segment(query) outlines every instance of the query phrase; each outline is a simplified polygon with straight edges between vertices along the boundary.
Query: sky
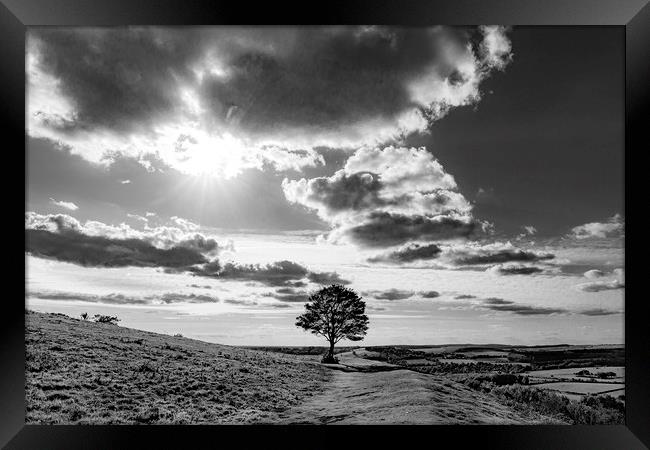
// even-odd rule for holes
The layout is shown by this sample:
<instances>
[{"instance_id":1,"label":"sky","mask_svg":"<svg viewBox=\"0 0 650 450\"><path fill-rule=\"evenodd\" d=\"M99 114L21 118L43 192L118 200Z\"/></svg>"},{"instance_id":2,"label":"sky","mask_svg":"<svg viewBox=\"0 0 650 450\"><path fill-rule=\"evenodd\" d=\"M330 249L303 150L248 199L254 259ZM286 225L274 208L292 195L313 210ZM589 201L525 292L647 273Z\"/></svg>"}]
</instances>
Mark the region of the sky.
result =
<instances>
[{"instance_id":1,"label":"sky","mask_svg":"<svg viewBox=\"0 0 650 450\"><path fill-rule=\"evenodd\" d=\"M309 27L30 28L27 41L27 121L26 305L38 311L118 315L125 326L233 345L318 345L319 339L293 326L310 294L325 284L342 283L362 295L371 322L365 344L509 343L518 345L623 343L624 283L623 120L623 34L614 27L418 27Z\"/></svg>"}]
</instances>

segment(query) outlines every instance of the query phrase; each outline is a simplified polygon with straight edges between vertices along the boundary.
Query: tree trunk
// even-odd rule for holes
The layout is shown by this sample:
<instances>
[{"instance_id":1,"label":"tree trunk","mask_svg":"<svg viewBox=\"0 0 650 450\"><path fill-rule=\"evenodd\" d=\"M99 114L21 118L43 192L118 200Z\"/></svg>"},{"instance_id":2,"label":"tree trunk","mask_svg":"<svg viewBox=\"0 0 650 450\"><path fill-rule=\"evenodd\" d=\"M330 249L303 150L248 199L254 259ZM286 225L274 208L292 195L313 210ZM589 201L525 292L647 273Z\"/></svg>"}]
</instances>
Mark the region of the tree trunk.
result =
<instances>
[{"instance_id":1,"label":"tree trunk","mask_svg":"<svg viewBox=\"0 0 650 450\"><path fill-rule=\"evenodd\" d=\"M334 340L330 341L330 347L326 357L326 360L329 362L333 362L334 360Z\"/></svg>"}]
</instances>

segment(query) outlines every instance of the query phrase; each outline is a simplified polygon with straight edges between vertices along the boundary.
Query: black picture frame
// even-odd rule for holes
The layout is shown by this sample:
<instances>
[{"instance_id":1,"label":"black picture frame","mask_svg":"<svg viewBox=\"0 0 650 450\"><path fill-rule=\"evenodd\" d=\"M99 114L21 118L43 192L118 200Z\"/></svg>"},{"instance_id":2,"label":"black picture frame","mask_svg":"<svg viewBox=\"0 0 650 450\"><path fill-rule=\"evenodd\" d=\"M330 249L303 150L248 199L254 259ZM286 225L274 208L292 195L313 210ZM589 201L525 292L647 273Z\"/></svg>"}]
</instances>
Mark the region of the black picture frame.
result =
<instances>
[{"instance_id":1,"label":"black picture frame","mask_svg":"<svg viewBox=\"0 0 650 450\"><path fill-rule=\"evenodd\" d=\"M21 163L18 149L25 144L25 27L39 25L70 26L256 24L380 24L425 25L429 24L464 25L488 24L558 26L613 26L625 28L625 180L625 204L633 204L632 170L645 170L639 163L641 155L650 148L648 118L650 114L650 7L647 0L453 0L353 0L295 4L288 2L238 2L217 0L0 0L0 111L4 133L3 152L10 161L5 168L9 173ZM484 448L578 449L633 449L650 447L650 335L647 324L649 308L647 298L627 296L625 307L626 387L626 426L493 426L373 427L372 431L351 427L330 428L307 426L285 427L254 426L245 428L218 426L47 426L25 425L24 312L17 295L5 295L3 306L3 325L0 330L0 444L12 449L33 448L129 448L133 447L194 448L199 440L211 446L227 445L228 439L236 437L238 446L245 448L253 437L284 445L318 447L341 441L340 432L347 434L346 439L373 437L386 446L420 442L440 446L442 442L453 442L454 448L477 444ZM643 251L634 231L630 242L629 226L626 230L625 264L628 282L633 288L638 282L640 269L630 262L633 251ZM5 179L5 194L14 198L16 210L21 202L13 192L17 190L16 180ZM19 285L20 266L8 257L18 274L4 277L8 284ZM17 234L20 211L13 211L9 223L15 223ZM635 223L636 213L627 209L626 223Z\"/></svg>"}]
</instances>

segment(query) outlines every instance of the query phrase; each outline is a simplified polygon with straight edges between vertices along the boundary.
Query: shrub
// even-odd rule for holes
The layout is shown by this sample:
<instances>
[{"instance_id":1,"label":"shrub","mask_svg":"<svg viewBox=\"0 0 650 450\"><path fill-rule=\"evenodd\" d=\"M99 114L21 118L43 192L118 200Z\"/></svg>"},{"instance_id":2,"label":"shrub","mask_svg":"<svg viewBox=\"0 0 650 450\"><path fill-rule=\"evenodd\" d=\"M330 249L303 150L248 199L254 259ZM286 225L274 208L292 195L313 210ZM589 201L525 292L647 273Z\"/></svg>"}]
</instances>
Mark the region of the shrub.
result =
<instances>
[{"instance_id":1,"label":"shrub","mask_svg":"<svg viewBox=\"0 0 650 450\"><path fill-rule=\"evenodd\" d=\"M624 403L610 396L599 396L591 395L583 397L580 401L570 400L566 397L557 393L537 388L514 384L516 385L496 386L490 392L522 408L527 408L546 415L563 418L574 424L624 424ZM485 383L480 386L485 388ZM471 381L468 385L472 387Z\"/></svg>"},{"instance_id":2,"label":"shrub","mask_svg":"<svg viewBox=\"0 0 650 450\"><path fill-rule=\"evenodd\" d=\"M119 321L121 320L117 318L118 317L105 315L95 314L94 317L94 321L98 323L118 324L116 323Z\"/></svg>"},{"instance_id":3,"label":"shrub","mask_svg":"<svg viewBox=\"0 0 650 450\"><path fill-rule=\"evenodd\" d=\"M82 320L86 321L90 318L89 317L88 313L85 312L80 315L80 316Z\"/></svg>"}]
</instances>

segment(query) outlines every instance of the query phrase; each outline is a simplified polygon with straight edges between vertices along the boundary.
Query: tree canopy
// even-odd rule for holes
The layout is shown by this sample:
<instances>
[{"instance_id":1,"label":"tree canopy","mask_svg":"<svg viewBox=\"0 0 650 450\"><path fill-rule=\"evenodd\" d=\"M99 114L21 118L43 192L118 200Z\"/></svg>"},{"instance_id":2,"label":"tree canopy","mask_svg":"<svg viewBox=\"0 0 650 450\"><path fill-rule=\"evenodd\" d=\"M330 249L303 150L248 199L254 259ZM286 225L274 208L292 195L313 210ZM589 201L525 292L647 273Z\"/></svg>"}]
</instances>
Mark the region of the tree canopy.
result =
<instances>
[{"instance_id":1,"label":"tree canopy","mask_svg":"<svg viewBox=\"0 0 650 450\"><path fill-rule=\"evenodd\" d=\"M308 302L305 306L305 312L296 318L296 326L317 335L323 336L330 344L329 352L323 360L325 362L335 362L333 354L335 344L344 339L358 341L363 339L368 329L368 318L365 314L365 303L354 290L335 284L324 288L310 295Z\"/></svg>"}]
</instances>

